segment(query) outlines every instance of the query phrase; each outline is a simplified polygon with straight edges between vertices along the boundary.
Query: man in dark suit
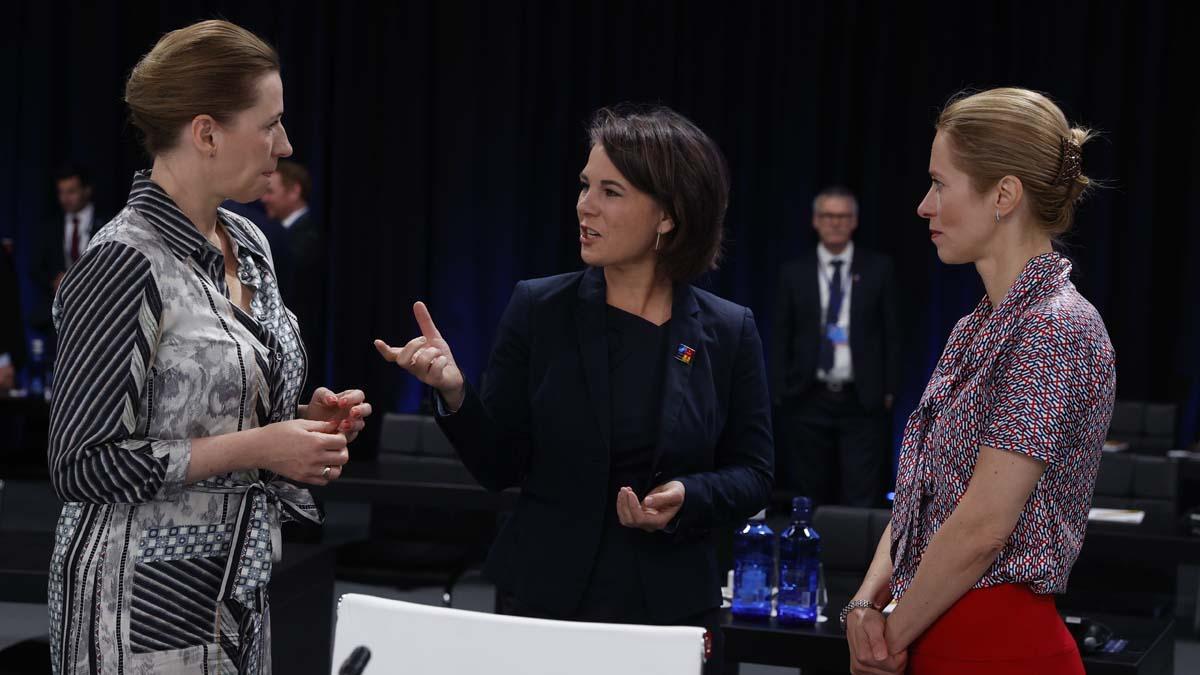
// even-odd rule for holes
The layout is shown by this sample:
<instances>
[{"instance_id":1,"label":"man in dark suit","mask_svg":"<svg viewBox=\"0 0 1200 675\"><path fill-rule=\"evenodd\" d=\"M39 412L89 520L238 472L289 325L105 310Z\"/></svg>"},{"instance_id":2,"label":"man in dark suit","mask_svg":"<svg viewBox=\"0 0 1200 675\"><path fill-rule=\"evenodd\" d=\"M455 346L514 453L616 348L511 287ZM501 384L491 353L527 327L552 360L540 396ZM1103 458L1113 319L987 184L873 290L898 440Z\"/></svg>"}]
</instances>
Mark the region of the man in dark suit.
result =
<instances>
[{"instance_id":1,"label":"man in dark suit","mask_svg":"<svg viewBox=\"0 0 1200 675\"><path fill-rule=\"evenodd\" d=\"M772 361L773 395L777 406L779 437L777 474L779 486L804 492L818 502L874 507L884 502L886 473L890 467L887 438L888 420L899 378L899 321L892 261L882 254L855 247L851 237L857 226L857 200L849 190L835 186L819 193L813 203L813 226L820 240L817 248L783 267L777 296Z\"/></svg>"},{"instance_id":2,"label":"man in dark suit","mask_svg":"<svg viewBox=\"0 0 1200 675\"><path fill-rule=\"evenodd\" d=\"M279 223L263 229L270 242L276 274L284 302L297 316L309 363L307 380L301 398L310 396L314 388L326 381L325 334L326 319L325 284L328 275L323 228L309 207L311 192L311 179L307 170L300 164L282 159L269 179L268 189L261 199L268 217Z\"/></svg>"},{"instance_id":3,"label":"man in dark suit","mask_svg":"<svg viewBox=\"0 0 1200 675\"><path fill-rule=\"evenodd\" d=\"M0 242L0 396L16 386L16 373L24 362L26 353L24 328L20 305L18 281L11 255L11 240L3 238Z\"/></svg>"},{"instance_id":4,"label":"man in dark suit","mask_svg":"<svg viewBox=\"0 0 1200 675\"><path fill-rule=\"evenodd\" d=\"M51 305L55 294L67 269L76 262L83 253L95 232L106 223L106 219L98 215L94 206L92 185L87 170L79 165L68 162L55 175L56 194L62 212L61 216L43 227L33 271L33 286L36 295L35 304L30 313L31 326L47 335L53 335Z\"/></svg>"}]
</instances>

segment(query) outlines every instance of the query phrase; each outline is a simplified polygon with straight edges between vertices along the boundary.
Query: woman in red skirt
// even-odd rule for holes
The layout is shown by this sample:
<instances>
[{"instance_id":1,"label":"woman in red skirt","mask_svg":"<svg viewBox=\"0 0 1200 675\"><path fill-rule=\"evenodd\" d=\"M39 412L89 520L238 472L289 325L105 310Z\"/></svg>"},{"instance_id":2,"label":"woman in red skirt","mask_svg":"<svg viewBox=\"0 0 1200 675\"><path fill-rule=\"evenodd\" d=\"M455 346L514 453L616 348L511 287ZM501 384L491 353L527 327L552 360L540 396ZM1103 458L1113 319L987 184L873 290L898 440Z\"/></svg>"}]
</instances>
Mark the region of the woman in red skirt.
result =
<instances>
[{"instance_id":1,"label":"woman in red skirt","mask_svg":"<svg viewBox=\"0 0 1200 675\"><path fill-rule=\"evenodd\" d=\"M1052 594L1063 592L1082 543L1115 390L1114 351L1099 313L1070 283L1071 263L1053 250L1053 241L1071 226L1075 204L1090 185L1081 172L1082 150L1091 133L1070 126L1060 109L1044 95L1021 89L996 89L952 100L938 118L930 159L931 186L919 207L940 259L947 264L974 264L988 292L976 309L957 323L919 404L906 425L898 471L894 514L861 587L844 612L854 674L1084 674L1079 653L1055 606ZM894 598L899 604L886 620L880 610Z\"/></svg>"}]
</instances>

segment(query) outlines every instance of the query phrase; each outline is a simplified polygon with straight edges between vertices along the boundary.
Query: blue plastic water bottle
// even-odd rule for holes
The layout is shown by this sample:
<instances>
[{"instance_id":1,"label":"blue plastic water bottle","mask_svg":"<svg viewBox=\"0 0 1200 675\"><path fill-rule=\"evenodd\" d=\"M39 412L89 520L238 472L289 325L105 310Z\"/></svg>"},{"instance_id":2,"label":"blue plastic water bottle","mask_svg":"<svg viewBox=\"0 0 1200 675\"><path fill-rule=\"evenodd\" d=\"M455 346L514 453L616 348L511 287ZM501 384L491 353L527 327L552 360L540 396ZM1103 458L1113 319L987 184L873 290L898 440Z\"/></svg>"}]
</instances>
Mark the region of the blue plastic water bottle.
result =
<instances>
[{"instance_id":1,"label":"blue plastic water bottle","mask_svg":"<svg viewBox=\"0 0 1200 675\"><path fill-rule=\"evenodd\" d=\"M774 533L765 522L765 512L761 512L749 520L735 535L733 547L734 559L734 571L732 613L738 618L769 619L772 606L771 598L775 575L776 541Z\"/></svg>"},{"instance_id":2,"label":"blue plastic water bottle","mask_svg":"<svg viewBox=\"0 0 1200 675\"><path fill-rule=\"evenodd\" d=\"M780 576L778 603L778 620L785 623L814 623L819 615L820 566L820 536L811 526L812 509L810 498L796 496L793 500L791 524L781 533L779 546Z\"/></svg>"},{"instance_id":3,"label":"blue plastic water bottle","mask_svg":"<svg viewBox=\"0 0 1200 675\"><path fill-rule=\"evenodd\" d=\"M27 367L27 389L30 396L41 398L47 394L48 388L48 374L45 360L44 345L43 340L35 338L30 341L30 362Z\"/></svg>"}]
</instances>

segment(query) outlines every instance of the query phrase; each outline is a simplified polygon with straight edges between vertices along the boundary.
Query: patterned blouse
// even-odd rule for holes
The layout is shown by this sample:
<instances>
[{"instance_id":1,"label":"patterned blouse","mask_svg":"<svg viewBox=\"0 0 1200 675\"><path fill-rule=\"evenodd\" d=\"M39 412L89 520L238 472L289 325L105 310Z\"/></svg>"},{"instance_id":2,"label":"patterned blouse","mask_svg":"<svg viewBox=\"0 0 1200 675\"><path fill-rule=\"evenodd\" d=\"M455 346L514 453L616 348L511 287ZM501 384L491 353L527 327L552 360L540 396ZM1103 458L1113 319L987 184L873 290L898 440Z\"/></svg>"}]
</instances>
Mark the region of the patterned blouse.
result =
<instances>
[{"instance_id":1,"label":"patterned blouse","mask_svg":"<svg viewBox=\"0 0 1200 675\"><path fill-rule=\"evenodd\" d=\"M974 588L982 588L1007 583L1024 583L1040 594L1063 593L1084 537L1103 443L1113 410L1115 383L1114 351L1099 313L1070 283L1071 264L1055 252L1030 259L1003 301L994 310L987 296L956 325L918 406L908 420L903 437L892 522L893 596L899 599L912 583L924 551L939 528L951 516L972 477L981 445L1032 456L1047 465L1003 550Z\"/></svg>"},{"instance_id":2,"label":"patterned blouse","mask_svg":"<svg viewBox=\"0 0 1200 675\"><path fill-rule=\"evenodd\" d=\"M282 305L265 236L250 222L223 209L217 214L237 254L239 281L254 294L249 315L230 302L221 252L207 241L146 172L135 174L127 206L95 235L84 255L65 277L53 304L59 344L50 426L49 459L51 482L65 503L57 528L48 592L54 673L270 673L268 579L280 552L280 518L322 519L308 493L263 471L236 472L185 485L192 439L225 434L293 418L307 365L295 317Z\"/></svg>"}]
</instances>

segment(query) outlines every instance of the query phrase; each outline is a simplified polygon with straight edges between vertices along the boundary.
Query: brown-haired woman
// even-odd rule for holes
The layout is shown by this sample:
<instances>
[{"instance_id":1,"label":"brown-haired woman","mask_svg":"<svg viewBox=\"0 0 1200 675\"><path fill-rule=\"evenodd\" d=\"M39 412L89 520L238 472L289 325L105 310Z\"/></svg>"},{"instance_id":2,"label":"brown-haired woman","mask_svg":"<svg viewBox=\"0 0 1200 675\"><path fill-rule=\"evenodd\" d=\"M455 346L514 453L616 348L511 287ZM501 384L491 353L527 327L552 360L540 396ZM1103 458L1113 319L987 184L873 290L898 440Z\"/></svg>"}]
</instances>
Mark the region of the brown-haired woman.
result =
<instances>
[{"instance_id":1,"label":"brown-haired woman","mask_svg":"<svg viewBox=\"0 0 1200 675\"><path fill-rule=\"evenodd\" d=\"M715 143L687 119L665 108L622 108L599 110L590 127L591 147L577 203L579 241L586 271L519 282L505 313L480 391L468 386L422 302L413 308L423 333L400 349L376 341L380 353L438 391L439 422L475 477L488 489L522 488L518 507L492 548L486 570L512 612L533 616L597 621L700 625L709 629L715 641L710 670L720 662L719 577L710 532L743 520L766 505L772 480L773 447L761 344L751 311L689 285L688 281L716 265L729 189L725 163Z\"/></svg>"},{"instance_id":2,"label":"brown-haired woman","mask_svg":"<svg viewBox=\"0 0 1200 675\"><path fill-rule=\"evenodd\" d=\"M297 405L307 363L295 318L282 304L265 237L251 222L218 207L227 198L248 202L261 196L278 159L292 153L285 131L279 61L273 49L249 31L223 21L206 21L166 34L132 71L125 91L133 122L141 131L154 168L135 174L127 206L95 235L87 251L65 277L54 302L60 341L55 395L51 409L49 458L51 481L64 502L50 572L49 599L53 672L270 673L268 580L280 553L279 524L286 517L319 522L321 517L308 493L283 480L320 484L336 479L348 457L347 446L371 411L361 392L318 389L309 405Z\"/></svg>"},{"instance_id":3,"label":"brown-haired woman","mask_svg":"<svg viewBox=\"0 0 1200 675\"><path fill-rule=\"evenodd\" d=\"M843 612L855 674L904 672L920 675L969 672L977 674L1084 673L1078 650L1056 610L1052 594L1063 592L1083 539L1103 442L1112 412L1115 385L1114 352L1101 317L1070 281L1071 264L1054 250L1052 241L1070 227L1077 199L1090 185L1082 169L1082 150L1090 132L1070 126L1060 109L1044 95L1022 89L996 89L952 100L938 118L929 165L932 185L918 208L943 263L974 263L987 291L975 310L957 323L920 402L905 426L893 516L859 592ZM886 621L878 610L894 598L899 604Z\"/></svg>"}]
</instances>

